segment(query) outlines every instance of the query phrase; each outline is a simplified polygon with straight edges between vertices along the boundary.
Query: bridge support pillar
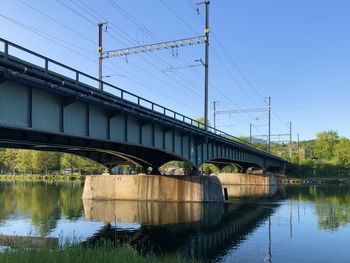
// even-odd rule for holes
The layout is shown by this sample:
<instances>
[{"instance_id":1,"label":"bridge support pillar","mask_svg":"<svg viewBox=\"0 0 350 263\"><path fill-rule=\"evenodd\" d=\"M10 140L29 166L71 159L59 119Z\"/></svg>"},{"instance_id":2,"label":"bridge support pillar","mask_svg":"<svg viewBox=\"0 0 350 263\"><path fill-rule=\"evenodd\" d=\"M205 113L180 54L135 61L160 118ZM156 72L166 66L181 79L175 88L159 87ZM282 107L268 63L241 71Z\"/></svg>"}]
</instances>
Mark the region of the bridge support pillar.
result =
<instances>
[{"instance_id":1,"label":"bridge support pillar","mask_svg":"<svg viewBox=\"0 0 350 263\"><path fill-rule=\"evenodd\" d=\"M193 167L191 172L190 176L199 176L200 175L199 170L197 167Z\"/></svg>"},{"instance_id":2,"label":"bridge support pillar","mask_svg":"<svg viewBox=\"0 0 350 263\"><path fill-rule=\"evenodd\" d=\"M155 201L195 202L223 202L223 198L222 187L219 179L214 176L170 176L147 175L99 175L95 176L87 176L85 182L83 195L83 199L102 200L132 200Z\"/></svg>"},{"instance_id":3,"label":"bridge support pillar","mask_svg":"<svg viewBox=\"0 0 350 263\"><path fill-rule=\"evenodd\" d=\"M222 185L277 185L277 181L275 176L272 175L258 174L234 173L219 173L215 175L221 181Z\"/></svg>"},{"instance_id":4,"label":"bridge support pillar","mask_svg":"<svg viewBox=\"0 0 350 263\"><path fill-rule=\"evenodd\" d=\"M161 175L161 173L159 169L159 167L152 167L152 170L150 174L155 175Z\"/></svg>"}]
</instances>

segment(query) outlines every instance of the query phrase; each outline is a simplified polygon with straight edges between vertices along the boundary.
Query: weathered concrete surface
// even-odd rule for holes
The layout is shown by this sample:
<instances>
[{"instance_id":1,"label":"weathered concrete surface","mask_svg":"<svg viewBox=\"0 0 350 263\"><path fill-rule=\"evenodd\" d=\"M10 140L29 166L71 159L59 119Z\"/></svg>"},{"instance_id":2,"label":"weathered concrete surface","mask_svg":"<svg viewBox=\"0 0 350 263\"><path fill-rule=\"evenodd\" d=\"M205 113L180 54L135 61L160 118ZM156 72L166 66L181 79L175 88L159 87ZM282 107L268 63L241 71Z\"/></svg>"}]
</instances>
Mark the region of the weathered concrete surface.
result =
<instances>
[{"instance_id":1,"label":"weathered concrete surface","mask_svg":"<svg viewBox=\"0 0 350 263\"><path fill-rule=\"evenodd\" d=\"M87 176L85 182L83 195L83 199L102 200L132 200L155 201L198 202L223 202L222 187L219 179L214 176L171 176L149 175L98 175L96 176Z\"/></svg>"},{"instance_id":2,"label":"weathered concrete surface","mask_svg":"<svg viewBox=\"0 0 350 263\"><path fill-rule=\"evenodd\" d=\"M216 221L221 218L223 211L223 204L219 203L180 202L166 202L132 201L108 200L93 200L83 199L84 210L86 218L89 220L100 221L108 223L138 223L144 225L159 225L191 223L204 222L217 223Z\"/></svg>"},{"instance_id":3,"label":"weathered concrete surface","mask_svg":"<svg viewBox=\"0 0 350 263\"><path fill-rule=\"evenodd\" d=\"M277 185L236 185L232 184L230 185L222 185L223 189L226 188L228 193L229 198L230 197L237 198L253 198L264 197L273 196L277 191Z\"/></svg>"},{"instance_id":4,"label":"weathered concrete surface","mask_svg":"<svg viewBox=\"0 0 350 263\"><path fill-rule=\"evenodd\" d=\"M277 181L275 176L269 175L254 174L238 173L219 173L214 175L221 181L222 185L277 185Z\"/></svg>"}]
</instances>

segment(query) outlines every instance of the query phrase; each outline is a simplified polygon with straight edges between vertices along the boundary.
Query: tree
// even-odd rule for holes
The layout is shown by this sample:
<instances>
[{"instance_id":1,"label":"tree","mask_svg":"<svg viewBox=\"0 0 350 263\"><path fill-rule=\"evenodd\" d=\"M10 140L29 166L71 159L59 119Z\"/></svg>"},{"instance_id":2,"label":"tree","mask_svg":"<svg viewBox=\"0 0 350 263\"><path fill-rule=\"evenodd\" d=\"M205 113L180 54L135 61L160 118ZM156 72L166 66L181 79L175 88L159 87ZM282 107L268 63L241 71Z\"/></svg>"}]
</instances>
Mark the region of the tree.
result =
<instances>
[{"instance_id":1,"label":"tree","mask_svg":"<svg viewBox=\"0 0 350 263\"><path fill-rule=\"evenodd\" d=\"M27 173L33 173L33 151L29 150L19 150L17 156L17 164L19 171Z\"/></svg>"},{"instance_id":2,"label":"tree","mask_svg":"<svg viewBox=\"0 0 350 263\"><path fill-rule=\"evenodd\" d=\"M4 155L4 164L6 169L12 172L12 174L16 174L17 164L17 158L18 150L12 149L6 149Z\"/></svg>"},{"instance_id":3,"label":"tree","mask_svg":"<svg viewBox=\"0 0 350 263\"><path fill-rule=\"evenodd\" d=\"M205 127L204 124L205 122L204 117L199 117L201 118L197 118L195 121L199 123L193 123L193 125L194 125L202 129L206 128ZM210 124L208 121L207 126L210 126Z\"/></svg>"},{"instance_id":4,"label":"tree","mask_svg":"<svg viewBox=\"0 0 350 263\"><path fill-rule=\"evenodd\" d=\"M350 168L350 140L344 137L341 137L335 147L334 152L334 160L336 164L341 166L345 168Z\"/></svg>"},{"instance_id":5,"label":"tree","mask_svg":"<svg viewBox=\"0 0 350 263\"><path fill-rule=\"evenodd\" d=\"M43 172L47 175L49 170L52 169L59 169L58 165L59 163L58 161L59 159L57 154L53 152L41 151L34 151L33 154L33 166L35 171L39 172Z\"/></svg>"},{"instance_id":6,"label":"tree","mask_svg":"<svg viewBox=\"0 0 350 263\"><path fill-rule=\"evenodd\" d=\"M325 161L329 161L334 157L335 147L338 142L339 138L337 132L333 131L325 131L317 134L317 137L315 141L315 147L314 152L315 150L315 156L319 159Z\"/></svg>"},{"instance_id":7,"label":"tree","mask_svg":"<svg viewBox=\"0 0 350 263\"><path fill-rule=\"evenodd\" d=\"M70 170L71 175L73 175L74 171L74 170L78 169L80 173L81 167L83 164L83 160L79 156L71 154L64 153L61 158L61 160L60 158L61 168L69 168Z\"/></svg>"},{"instance_id":8,"label":"tree","mask_svg":"<svg viewBox=\"0 0 350 263\"><path fill-rule=\"evenodd\" d=\"M80 166L82 171L86 173L93 174L99 174L106 170L106 167L101 164L89 159L85 158L80 158Z\"/></svg>"},{"instance_id":9,"label":"tree","mask_svg":"<svg viewBox=\"0 0 350 263\"><path fill-rule=\"evenodd\" d=\"M0 148L0 173L3 173L3 171L5 167L4 161L5 159L5 149Z\"/></svg>"}]
</instances>

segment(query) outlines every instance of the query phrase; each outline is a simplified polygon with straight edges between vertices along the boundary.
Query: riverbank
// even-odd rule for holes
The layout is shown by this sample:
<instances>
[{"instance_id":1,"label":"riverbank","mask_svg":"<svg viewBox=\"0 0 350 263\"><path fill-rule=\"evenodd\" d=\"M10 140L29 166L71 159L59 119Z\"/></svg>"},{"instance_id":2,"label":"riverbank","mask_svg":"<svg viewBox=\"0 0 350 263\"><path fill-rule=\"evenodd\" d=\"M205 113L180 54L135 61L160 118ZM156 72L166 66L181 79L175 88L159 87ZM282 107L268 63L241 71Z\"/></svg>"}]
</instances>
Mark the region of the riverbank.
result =
<instances>
[{"instance_id":1,"label":"riverbank","mask_svg":"<svg viewBox=\"0 0 350 263\"><path fill-rule=\"evenodd\" d=\"M178 263L182 262L187 263L193 262L194 263L199 261L191 260L186 260L177 255L160 257L152 255L148 256L143 256L130 246L124 245L118 248L114 248L105 244L105 247L87 248L81 246L54 250L44 249L26 249L6 250L0 253L0 262L7 263L22 263L33 262L68 263L72 262L77 263L89 263L102 262L107 263L111 262L140 263L155 263L159 262L172 263Z\"/></svg>"},{"instance_id":2,"label":"riverbank","mask_svg":"<svg viewBox=\"0 0 350 263\"><path fill-rule=\"evenodd\" d=\"M279 179L279 184L284 184L282 185L289 184L345 184L350 185L350 178L346 177L346 178L303 178L297 178L289 177L291 178L287 178Z\"/></svg>"},{"instance_id":3,"label":"riverbank","mask_svg":"<svg viewBox=\"0 0 350 263\"><path fill-rule=\"evenodd\" d=\"M32 182L57 182L78 181L84 181L85 179L85 175L80 175L76 174L70 175L72 174L58 175L54 175L34 174L15 174L17 175L9 174L3 174L1 175L0 176L0 182L5 182L22 181L27 182L25 181Z\"/></svg>"}]
</instances>

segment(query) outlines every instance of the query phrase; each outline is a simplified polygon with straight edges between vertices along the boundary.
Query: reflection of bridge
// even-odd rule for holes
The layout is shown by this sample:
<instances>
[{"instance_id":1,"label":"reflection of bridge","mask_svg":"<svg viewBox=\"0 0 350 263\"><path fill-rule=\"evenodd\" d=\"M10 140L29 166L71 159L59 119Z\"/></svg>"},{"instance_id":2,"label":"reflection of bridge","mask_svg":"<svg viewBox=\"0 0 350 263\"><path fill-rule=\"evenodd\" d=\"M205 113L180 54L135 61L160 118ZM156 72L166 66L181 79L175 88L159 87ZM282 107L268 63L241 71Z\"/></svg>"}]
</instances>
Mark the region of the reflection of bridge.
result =
<instances>
[{"instance_id":1,"label":"reflection of bridge","mask_svg":"<svg viewBox=\"0 0 350 263\"><path fill-rule=\"evenodd\" d=\"M61 151L81 155L107 165L113 165L126 161L155 169L172 160L181 160L190 162L195 170L203 162L211 162L222 166L233 162L245 169L249 167L258 167L268 170L277 170L284 171L286 162L280 158L258 149L251 145L210 127L206 127L194 120L107 83L103 83L104 89L114 94L94 88L99 86L98 80L90 76L2 39L4 50L0 54L0 147L7 147Z\"/></svg>"},{"instance_id":2,"label":"reflection of bridge","mask_svg":"<svg viewBox=\"0 0 350 263\"><path fill-rule=\"evenodd\" d=\"M179 253L185 257L205 258L215 256L221 249L231 247L236 245L271 215L274 211L274 207L265 207L261 204L247 206L241 205L236 206L231 211L227 206L224 212L221 208L221 214L211 214L209 218L217 220L209 220L176 224L160 225L141 225L141 229L133 231L120 229L113 227L114 223L107 225L87 241L93 243L101 239L111 240L113 242L128 242L145 252L150 251L161 253Z\"/></svg>"},{"instance_id":3,"label":"reflection of bridge","mask_svg":"<svg viewBox=\"0 0 350 263\"><path fill-rule=\"evenodd\" d=\"M257 227L271 215L275 209L275 205L267 205L259 202L255 204L233 203L226 205L221 204L183 203L141 202L119 201L96 201L84 200L84 208L87 218L91 220L103 221L109 223L88 241L93 243L101 238L110 240L114 242L128 242L140 248L144 251L179 253L186 257L201 257L206 258L212 256L223 248L231 247L237 244L247 235ZM133 231L120 229L114 227L114 223L139 223L141 228ZM268 195L260 195L261 191L257 191L261 198L255 200L264 200ZM279 192L272 198L275 200L280 198ZM162 209L167 207L168 205L170 209ZM257 194L252 194L252 196L257 196Z\"/></svg>"}]
</instances>

